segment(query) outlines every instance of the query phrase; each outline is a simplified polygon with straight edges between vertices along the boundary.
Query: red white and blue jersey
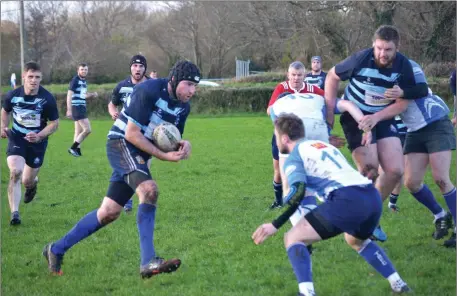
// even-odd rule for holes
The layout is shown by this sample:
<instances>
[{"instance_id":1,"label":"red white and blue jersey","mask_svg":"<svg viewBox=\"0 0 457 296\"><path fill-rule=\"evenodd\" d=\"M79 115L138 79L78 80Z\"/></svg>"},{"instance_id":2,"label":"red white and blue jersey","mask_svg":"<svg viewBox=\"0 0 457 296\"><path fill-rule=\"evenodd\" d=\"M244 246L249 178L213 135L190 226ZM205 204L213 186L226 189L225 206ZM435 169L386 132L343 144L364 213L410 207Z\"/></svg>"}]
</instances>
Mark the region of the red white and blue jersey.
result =
<instances>
[{"instance_id":1,"label":"red white and blue jersey","mask_svg":"<svg viewBox=\"0 0 457 296\"><path fill-rule=\"evenodd\" d=\"M350 80L344 92L344 99L354 102L360 109L366 113L376 113L394 102L384 97L385 90L391 88L396 85L403 89L413 87L415 83L413 70L410 62L405 56L397 52L391 67L384 68L380 68L376 65L374 57L374 49L370 48L357 52L335 66L335 72L342 81Z\"/></svg>"},{"instance_id":2,"label":"red white and blue jersey","mask_svg":"<svg viewBox=\"0 0 457 296\"><path fill-rule=\"evenodd\" d=\"M168 91L168 79L150 79L135 86L124 108L119 117L114 123L108 134L108 139L119 139L125 138L125 131L128 121L135 123L147 139L152 140L152 135L155 127L164 122L170 123L176 126L182 135L184 131L185 122L190 112L190 104L181 102L170 98Z\"/></svg>"},{"instance_id":3,"label":"red white and blue jersey","mask_svg":"<svg viewBox=\"0 0 457 296\"><path fill-rule=\"evenodd\" d=\"M268 108L269 107L275 103L279 95L286 92L291 93L302 93L300 94L311 93L316 94L322 96L324 96L324 91L321 89L312 85L305 83L304 83L302 88L300 89L295 89L291 87L288 81L284 81L284 82L279 83L274 90L272 95L268 104Z\"/></svg>"}]
</instances>

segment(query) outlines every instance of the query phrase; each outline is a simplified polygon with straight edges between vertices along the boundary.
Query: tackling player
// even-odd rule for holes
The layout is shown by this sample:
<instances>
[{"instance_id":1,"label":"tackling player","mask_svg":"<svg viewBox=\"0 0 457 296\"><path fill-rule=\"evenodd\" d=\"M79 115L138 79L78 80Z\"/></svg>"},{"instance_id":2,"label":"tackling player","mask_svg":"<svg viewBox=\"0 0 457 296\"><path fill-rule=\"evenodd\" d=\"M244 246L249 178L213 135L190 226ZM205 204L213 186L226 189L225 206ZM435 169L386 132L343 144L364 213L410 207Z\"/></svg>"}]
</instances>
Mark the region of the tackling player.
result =
<instances>
[{"instance_id":1,"label":"tackling player","mask_svg":"<svg viewBox=\"0 0 457 296\"><path fill-rule=\"evenodd\" d=\"M382 201L379 193L373 185L371 181L352 168L338 149L322 141L310 140L303 139L305 135L303 123L297 116L291 114L279 116L275 122L275 131L278 147L282 153L290 153L285 165L285 170L291 189L285 200L289 206L286 211L271 223L260 225L251 237L256 245L260 244L277 231L297 209L307 188L314 190L324 197L326 201L308 213L289 231L285 234L284 241L289 259L297 279L300 295L309 296L315 296L311 265L311 258L306 246L319 241L329 239L343 233L348 244L368 263L389 282L392 290L397 293L401 293L410 291L409 287L401 278L385 253L377 244L369 239L373 231L378 224L382 211Z\"/></svg>"}]
</instances>

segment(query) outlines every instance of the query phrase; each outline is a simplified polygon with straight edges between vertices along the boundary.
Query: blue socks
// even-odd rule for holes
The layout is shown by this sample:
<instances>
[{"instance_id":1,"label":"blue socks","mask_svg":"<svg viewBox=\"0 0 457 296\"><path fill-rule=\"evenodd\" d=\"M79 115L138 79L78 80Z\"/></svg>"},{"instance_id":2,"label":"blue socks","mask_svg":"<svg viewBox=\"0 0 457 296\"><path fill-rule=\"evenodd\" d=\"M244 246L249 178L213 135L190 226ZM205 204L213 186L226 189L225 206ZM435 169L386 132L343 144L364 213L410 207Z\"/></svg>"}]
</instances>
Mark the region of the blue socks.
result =
<instances>
[{"instance_id":1,"label":"blue socks","mask_svg":"<svg viewBox=\"0 0 457 296\"><path fill-rule=\"evenodd\" d=\"M412 194L417 200L425 206L435 215L439 214L443 211L442 207L438 204L433 194L425 183L423 186L418 192ZM455 197L454 199L455 202ZM455 192L454 195L455 196Z\"/></svg>"},{"instance_id":2,"label":"blue socks","mask_svg":"<svg viewBox=\"0 0 457 296\"><path fill-rule=\"evenodd\" d=\"M55 254L63 255L66 251L79 242L92 234L104 226L105 225L100 224L97 218L97 209L85 215L63 238L52 244L51 251Z\"/></svg>"},{"instance_id":3,"label":"blue socks","mask_svg":"<svg viewBox=\"0 0 457 296\"><path fill-rule=\"evenodd\" d=\"M283 190L282 183L276 183L274 180L273 183L273 187L274 189L276 202L281 205L282 205L282 200Z\"/></svg>"},{"instance_id":4,"label":"blue socks","mask_svg":"<svg viewBox=\"0 0 457 296\"><path fill-rule=\"evenodd\" d=\"M301 243L297 243L292 245L287 249L287 253L297 279L298 283L312 282L312 278L311 261L310 255L305 244Z\"/></svg>"},{"instance_id":5,"label":"blue socks","mask_svg":"<svg viewBox=\"0 0 457 296\"><path fill-rule=\"evenodd\" d=\"M451 191L445 194L443 194L445 200L450 212L451 212L454 222L454 226L456 223L456 188L454 187Z\"/></svg>"},{"instance_id":6,"label":"blue socks","mask_svg":"<svg viewBox=\"0 0 457 296\"><path fill-rule=\"evenodd\" d=\"M379 273L386 279L392 274L396 273L396 271L389 259L385 253L382 248L381 248L369 239L365 241L365 244L362 248L358 253Z\"/></svg>"},{"instance_id":7,"label":"blue socks","mask_svg":"<svg viewBox=\"0 0 457 296\"><path fill-rule=\"evenodd\" d=\"M155 256L155 252L153 242L154 226L155 220L156 206L148 204L142 203L138 206L137 220L137 224L139 235L140 246L141 262L141 266L143 266L150 262Z\"/></svg>"}]
</instances>

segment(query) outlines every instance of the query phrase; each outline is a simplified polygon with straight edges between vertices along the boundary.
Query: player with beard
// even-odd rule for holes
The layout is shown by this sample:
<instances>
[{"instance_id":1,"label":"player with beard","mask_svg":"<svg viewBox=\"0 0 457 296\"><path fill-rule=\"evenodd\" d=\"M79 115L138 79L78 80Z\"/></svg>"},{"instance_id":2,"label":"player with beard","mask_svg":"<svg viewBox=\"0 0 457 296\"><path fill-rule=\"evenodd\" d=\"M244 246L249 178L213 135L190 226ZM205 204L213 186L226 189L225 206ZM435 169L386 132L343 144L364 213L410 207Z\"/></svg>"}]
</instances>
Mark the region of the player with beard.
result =
<instances>
[{"instance_id":1,"label":"player with beard","mask_svg":"<svg viewBox=\"0 0 457 296\"><path fill-rule=\"evenodd\" d=\"M114 121L119 117L119 112L118 107L123 106L122 110L127 107L130 99L130 95L133 91L134 86L149 79L146 75L147 65L147 61L145 57L141 55L134 55L130 61L130 76L117 84L112 93L111 100L108 105L108 111ZM133 205L133 201L131 198L124 206L125 212L131 212ZM148 167L150 167L150 159L148 162Z\"/></svg>"},{"instance_id":2,"label":"player with beard","mask_svg":"<svg viewBox=\"0 0 457 296\"><path fill-rule=\"evenodd\" d=\"M84 141L91 132L90 122L87 116L86 99L99 96L96 92L92 93L87 93L87 84L86 77L88 73L88 67L86 63L80 63L78 66L77 75L71 80L67 94L67 109L66 116L69 118L74 120L75 124L74 142L68 150L69 153L76 157L82 156L80 148L81 143Z\"/></svg>"},{"instance_id":3,"label":"player with beard","mask_svg":"<svg viewBox=\"0 0 457 296\"><path fill-rule=\"evenodd\" d=\"M332 128L334 123L334 108L339 82L349 80L344 92L344 99L354 102L367 115L373 114L382 110L392 103L392 98L416 99L426 96L428 92L428 87L426 83L415 84L413 69L407 57L397 51L400 39L399 33L395 27L383 25L378 28L373 37L373 47L357 52L335 66L328 72L325 85L325 97L327 105L327 122ZM404 166L402 159L402 149L400 140L394 126L394 119L385 120L378 123L372 130L372 145L365 147L361 145L363 131L358 128L358 124L347 111L341 115L340 120L350 151L359 171L374 181L384 201L388 197L403 174ZM374 233L374 237L382 242L388 238L379 226ZM384 173L377 178L378 164L383 168Z\"/></svg>"}]
</instances>

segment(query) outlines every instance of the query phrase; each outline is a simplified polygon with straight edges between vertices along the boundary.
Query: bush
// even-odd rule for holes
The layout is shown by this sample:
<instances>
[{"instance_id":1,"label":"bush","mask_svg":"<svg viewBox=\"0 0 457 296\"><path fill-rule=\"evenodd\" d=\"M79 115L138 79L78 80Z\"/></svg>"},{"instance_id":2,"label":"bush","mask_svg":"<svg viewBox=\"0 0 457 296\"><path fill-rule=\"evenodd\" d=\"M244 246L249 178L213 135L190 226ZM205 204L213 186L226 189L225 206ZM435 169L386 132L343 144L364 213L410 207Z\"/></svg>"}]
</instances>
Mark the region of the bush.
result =
<instances>
[{"instance_id":1,"label":"bush","mask_svg":"<svg viewBox=\"0 0 457 296\"><path fill-rule=\"evenodd\" d=\"M426 77L450 77L451 74L453 70L455 70L456 65L452 62L433 62L424 67L424 71L426 75Z\"/></svg>"}]
</instances>

